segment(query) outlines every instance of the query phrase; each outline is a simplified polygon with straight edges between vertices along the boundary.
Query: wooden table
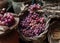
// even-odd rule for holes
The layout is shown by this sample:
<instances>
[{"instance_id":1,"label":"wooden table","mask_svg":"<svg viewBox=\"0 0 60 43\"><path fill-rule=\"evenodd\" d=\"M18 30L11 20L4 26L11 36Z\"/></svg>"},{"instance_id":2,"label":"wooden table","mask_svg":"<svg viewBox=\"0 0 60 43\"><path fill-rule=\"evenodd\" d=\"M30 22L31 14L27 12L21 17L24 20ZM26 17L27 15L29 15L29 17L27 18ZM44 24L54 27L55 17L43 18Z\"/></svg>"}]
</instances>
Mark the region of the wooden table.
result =
<instances>
[{"instance_id":1,"label":"wooden table","mask_svg":"<svg viewBox=\"0 0 60 43\"><path fill-rule=\"evenodd\" d=\"M5 37L1 37L0 39L0 43L19 43L19 41L18 32L15 30L10 33L12 34L9 34L9 35Z\"/></svg>"}]
</instances>

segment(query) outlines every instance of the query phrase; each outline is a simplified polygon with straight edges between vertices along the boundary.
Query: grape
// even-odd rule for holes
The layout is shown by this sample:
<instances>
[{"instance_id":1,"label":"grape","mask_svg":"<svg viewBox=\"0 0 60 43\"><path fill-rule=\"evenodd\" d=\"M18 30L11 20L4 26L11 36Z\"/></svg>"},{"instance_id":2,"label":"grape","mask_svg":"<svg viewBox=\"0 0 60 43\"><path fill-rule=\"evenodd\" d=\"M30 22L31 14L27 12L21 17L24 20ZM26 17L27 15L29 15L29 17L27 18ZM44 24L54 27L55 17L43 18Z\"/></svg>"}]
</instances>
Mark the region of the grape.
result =
<instances>
[{"instance_id":1,"label":"grape","mask_svg":"<svg viewBox=\"0 0 60 43\"><path fill-rule=\"evenodd\" d=\"M30 12L31 13L33 13L32 9Z\"/></svg>"},{"instance_id":2,"label":"grape","mask_svg":"<svg viewBox=\"0 0 60 43\"><path fill-rule=\"evenodd\" d=\"M37 19L36 22L39 23L40 21L41 20Z\"/></svg>"},{"instance_id":3,"label":"grape","mask_svg":"<svg viewBox=\"0 0 60 43\"><path fill-rule=\"evenodd\" d=\"M5 20L3 19L5 18L1 18L1 21Z\"/></svg>"},{"instance_id":4,"label":"grape","mask_svg":"<svg viewBox=\"0 0 60 43\"><path fill-rule=\"evenodd\" d=\"M8 19L9 23L11 20L12 19Z\"/></svg>"},{"instance_id":5,"label":"grape","mask_svg":"<svg viewBox=\"0 0 60 43\"><path fill-rule=\"evenodd\" d=\"M4 25L5 25L5 21L0 22Z\"/></svg>"},{"instance_id":6,"label":"grape","mask_svg":"<svg viewBox=\"0 0 60 43\"><path fill-rule=\"evenodd\" d=\"M43 23L44 22L44 18L42 18L44 17L40 18L40 22Z\"/></svg>"},{"instance_id":7,"label":"grape","mask_svg":"<svg viewBox=\"0 0 60 43\"><path fill-rule=\"evenodd\" d=\"M35 29L34 32L35 33L37 34L38 30L39 29Z\"/></svg>"},{"instance_id":8,"label":"grape","mask_svg":"<svg viewBox=\"0 0 60 43\"><path fill-rule=\"evenodd\" d=\"M40 6L38 3L36 6L39 10Z\"/></svg>"},{"instance_id":9,"label":"grape","mask_svg":"<svg viewBox=\"0 0 60 43\"><path fill-rule=\"evenodd\" d=\"M6 24L8 21L6 18L5 20Z\"/></svg>"}]
</instances>

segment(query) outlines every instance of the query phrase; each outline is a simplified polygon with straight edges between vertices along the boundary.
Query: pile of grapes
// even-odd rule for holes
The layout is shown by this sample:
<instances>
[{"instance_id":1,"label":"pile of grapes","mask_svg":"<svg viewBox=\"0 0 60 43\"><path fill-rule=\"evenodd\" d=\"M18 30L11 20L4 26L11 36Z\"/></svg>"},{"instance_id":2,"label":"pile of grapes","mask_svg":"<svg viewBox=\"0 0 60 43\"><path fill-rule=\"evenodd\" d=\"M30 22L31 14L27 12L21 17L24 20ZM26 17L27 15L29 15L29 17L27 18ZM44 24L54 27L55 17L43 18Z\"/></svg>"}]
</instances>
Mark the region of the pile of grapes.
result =
<instances>
[{"instance_id":1,"label":"pile of grapes","mask_svg":"<svg viewBox=\"0 0 60 43\"><path fill-rule=\"evenodd\" d=\"M39 17L39 14L35 13L34 14L30 14L22 21L21 22L22 28L23 26L22 32L24 36L29 37L37 36L41 34L45 29L45 21L44 17Z\"/></svg>"},{"instance_id":2,"label":"pile of grapes","mask_svg":"<svg viewBox=\"0 0 60 43\"><path fill-rule=\"evenodd\" d=\"M32 5L28 7L32 7L32 9L30 8L31 10L29 11L28 16L26 16L26 18L22 20L20 24L21 25L21 27L22 28L21 31L24 36L26 36L26 37L34 37L34 36L39 36L42 32L44 32L45 29L45 24L46 24L45 18L43 16L40 16L38 13L35 12L30 13L31 10L33 11L33 9L37 9L40 8L39 5L36 5L36 4ZM33 6L33 7L32 7Z\"/></svg>"},{"instance_id":3,"label":"pile of grapes","mask_svg":"<svg viewBox=\"0 0 60 43\"><path fill-rule=\"evenodd\" d=\"M6 12L5 14L5 9L3 8L0 12L0 25L9 26L13 25L15 22L15 21L14 17L12 13L8 13Z\"/></svg>"}]
</instances>

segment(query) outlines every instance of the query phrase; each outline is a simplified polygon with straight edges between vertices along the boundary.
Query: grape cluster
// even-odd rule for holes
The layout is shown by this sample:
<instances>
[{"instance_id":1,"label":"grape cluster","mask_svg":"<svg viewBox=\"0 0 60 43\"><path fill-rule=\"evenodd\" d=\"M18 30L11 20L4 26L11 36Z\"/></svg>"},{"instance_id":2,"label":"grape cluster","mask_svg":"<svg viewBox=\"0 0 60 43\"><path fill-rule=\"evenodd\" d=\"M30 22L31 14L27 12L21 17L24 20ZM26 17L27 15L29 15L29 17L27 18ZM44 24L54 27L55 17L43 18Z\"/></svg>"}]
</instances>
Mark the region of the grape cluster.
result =
<instances>
[{"instance_id":1,"label":"grape cluster","mask_svg":"<svg viewBox=\"0 0 60 43\"><path fill-rule=\"evenodd\" d=\"M0 12L0 25L9 26L11 26L14 22L15 21L14 17L12 13L8 13L6 12L5 14L5 9L2 9Z\"/></svg>"},{"instance_id":2,"label":"grape cluster","mask_svg":"<svg viewBox=\"0 0 60 43\"><path fill-rule=\"evenodd\" d=\"M31 14L30 12L27 17L24 19L22 19L24 20L20 22L22 23L20 23L22 27L25 27L21 30L24 36L29 37L37 36L42 33L45 29L45 21L44 17L40 17L39 14L35 13Z\"/></svg>"},{"instance_id":3,"label":"grape cluster","mask_svg":"<svg viewBox=\"0 0 60 43\"><path fill-rule=\"evenodd\" d=\"M41 6L38 4L32 4L34 5L30 5L28 10L31 14L32 13L37 10L41 9Z\"/></svg>"},{"instance_id":4,"label":"grape cluster","mask_svg":"<svg viewBox=\"0 0 60 43\"><path fill-rule=\"evenodd\" d=\"M40 35L45 29L45 26L46 22L44 17L39 15L39 14L35 12L35 10L39 10L41 8L39 4L32 4L34 5L30 5L28 10L29 12L27 17L26 15L26 18L21 21L20 24L22 29L21 30L22 34L27 37L32 37Z\"/></svg>"}]
</instances>

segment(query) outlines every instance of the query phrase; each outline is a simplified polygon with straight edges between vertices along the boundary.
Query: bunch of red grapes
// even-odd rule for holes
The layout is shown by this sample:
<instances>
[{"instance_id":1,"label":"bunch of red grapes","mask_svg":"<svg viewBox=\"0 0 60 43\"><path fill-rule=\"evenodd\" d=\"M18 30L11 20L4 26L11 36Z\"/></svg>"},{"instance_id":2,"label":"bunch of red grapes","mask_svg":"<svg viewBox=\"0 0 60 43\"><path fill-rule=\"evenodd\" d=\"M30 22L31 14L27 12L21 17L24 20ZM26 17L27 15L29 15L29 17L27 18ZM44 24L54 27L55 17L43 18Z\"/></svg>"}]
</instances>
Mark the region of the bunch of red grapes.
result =
<instances>
[{"instance_id":1,"label":"bunch of red grapes","mask_svg":"<svg viewBox=\"0 0 60 43\"><path fill-rule=\"evenodd\" d=\"M22 30L23 35L27 37L31 37L40 35L45 29L45 21L44 17L40 17L39 14L35 13L31 14L27 14L29 15L22 21L21 22L22 27L24 27Z\"/></svg>"},{"instance_id":2,"label":"bunch of red grapes","mask_svg":"<svg viewBox=\"0 0 60 43\"><path fill-rule=\"evenodd\" d=\"M22 23L20 23L22 27L21 31L24 36L29 37L39 36L43 31L44 33L45 27L45 23L46 25L45 18L44 17L39 15L39 14L34 11L34 8L36 10L40 9L40 5L38 4L33 4L35 5L30 5L28 11L29 9L29 13L27 17L20 22ZM32 13L31 14L31 12L32 12Z\"/></svg>"},{"instance_id":3,"label":"bunch of red grapes","mask_svg":"<svg viewBox=\"0 0 60 43\"><path fill-rule=\"evenodd\" d=\"M13 24L15 21L14 17L12 13L8 13L6 12L5 14L5 9L3 8L0 12L0 25L9 26L13 25Z\"/></svg>"},{"instance_id":4,"label":"bunch of red grapes","mask_svg":"<svg viewBox=\"0 0 60 43\"><path fill-rule=\"evenodd\" d=\"M30 13L32 13L37 10L40 10L41 8L42 7L38 4L32 4L34 5L30 5L28 11L30 11Z\"/></svg>"}]
</instances>

